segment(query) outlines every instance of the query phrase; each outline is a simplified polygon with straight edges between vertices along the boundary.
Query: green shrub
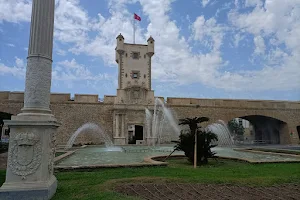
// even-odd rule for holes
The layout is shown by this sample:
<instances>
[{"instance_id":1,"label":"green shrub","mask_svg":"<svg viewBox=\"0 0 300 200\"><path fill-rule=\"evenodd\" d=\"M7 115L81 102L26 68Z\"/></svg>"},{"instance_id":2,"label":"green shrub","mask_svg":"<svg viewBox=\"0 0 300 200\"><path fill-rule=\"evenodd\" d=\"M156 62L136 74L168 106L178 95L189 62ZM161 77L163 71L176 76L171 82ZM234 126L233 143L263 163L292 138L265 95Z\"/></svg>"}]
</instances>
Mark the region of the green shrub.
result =
<instances>
[{"instance_id":1,"label":"green shrub","mask_svg":"<svg viewBox=\"0 0 300 200\"><path fill-rule=\"evenodd\" d=\"M190 118L180 119L180 121L179 125L188 125L190 130L182 131L179 137L179 141L175 141L176 145L175 144L174 150L183 151L185 152L185 154L190 162L194 163L195 146L195 142L196 140L195 136L197 136L197 165L206 164L208 163L208 158L214 157L215 153L211 151L211 148L215 147L217 145L214 145L210 144L214 141L218 141L218 139L217 135L211 132L202 131L201 128L203 128L199 125L200 123L209 121L209 118L205 117L193 117L195 118Z\"/></svg>"},{"instance_id":2,"label":"green shrub","mask_svg":"<svg viewBox=\"0 0 300 200\"><path fill-rule=\"evenodd\" d=\"M213 158L216 152L212 152L210 149L218 145L213 145L212 142L218 140L217 135L211 132L206 132L198 130L197 133L197 165L207 164L208 162L208 158ZM195 135L191 134L190 130L185 132L181 132L180 136L179 137L179 141L176 141L177 144L175 145L174 149L180 151L184 151L185 155L186 156L187 156L189 162L194 163L194 149Z\"/></svg>"}]
</instances>

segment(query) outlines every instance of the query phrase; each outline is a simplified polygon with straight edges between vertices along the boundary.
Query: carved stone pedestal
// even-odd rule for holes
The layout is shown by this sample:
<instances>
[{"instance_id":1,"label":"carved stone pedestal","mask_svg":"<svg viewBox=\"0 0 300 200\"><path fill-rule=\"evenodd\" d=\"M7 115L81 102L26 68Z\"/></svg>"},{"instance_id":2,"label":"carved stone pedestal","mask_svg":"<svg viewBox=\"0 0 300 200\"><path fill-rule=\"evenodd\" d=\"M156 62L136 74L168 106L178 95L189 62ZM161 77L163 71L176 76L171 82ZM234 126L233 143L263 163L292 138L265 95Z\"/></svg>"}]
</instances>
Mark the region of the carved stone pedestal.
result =
<instances>
[{"instance_id":1,"label":"carved stone pedestal","mask_svg":"<svg viewBox=\"0 0 300 200\"><path fill-rule=\"evenodd\" d=\"M155 137L147 137L146 140L147 145L153 145L157 143L157 138Z\"/></svg>"},{"instance_id":2,"label":"carved stone pedestal","mask_svg":"<svg viewBox=\"0 0 300 200\"><path fill-rule=\"evenodd\" d=\"M23 199L46 200L50 199L55 194L57 186L57 181L53 173L55 150L55 132L59 125L54 119L52 115L44 116L18 116L9 121L4 122L10 127L10 134L8 158L6 177L6 181L0 189L0 200L19 200Z\"/></svg>"}]
</instances>

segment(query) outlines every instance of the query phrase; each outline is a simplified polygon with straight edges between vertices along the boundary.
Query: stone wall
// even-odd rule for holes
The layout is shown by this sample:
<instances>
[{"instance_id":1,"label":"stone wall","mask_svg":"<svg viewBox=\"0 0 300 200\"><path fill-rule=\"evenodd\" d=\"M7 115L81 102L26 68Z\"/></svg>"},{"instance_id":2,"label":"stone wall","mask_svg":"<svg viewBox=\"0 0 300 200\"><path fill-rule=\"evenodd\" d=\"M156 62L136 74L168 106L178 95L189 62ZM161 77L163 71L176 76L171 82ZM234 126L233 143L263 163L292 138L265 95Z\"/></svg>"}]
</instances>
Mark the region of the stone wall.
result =
<instances>
[{"instance_id":1,"label":"stone wall","mask_svg":"<svg viewBox=\"0 0 300 200\"><path fill-rule=\"evenodd\" d=\"M179 119L182 118L199 116L205 116L210 118L209 123L213 123L218 120L222 120L226 122L232 119L237 118L242 118L248 116L257 115L269 117L277 119L287 124L286 130L281 136L281 143L285 144L289 144L291 143L296 144L300 141L296 130L297 124L300 124L300 109L276 108L263 108L261 107L255 108L250 105L246 104L238 106L234 105L230 106L226 105L224 107L221 103L219 106L213 106L185 105L179 105L169 104L167 105L176 112ZM289 132L294 130L295 134L290 138ZM300 104L298 103L295 105L287 105L292 107L296 107ZM204 126L208 124L203 123Z\"/></svg>"},{"instance_id":2,"label":"stone wall","mask_svg":"<svg viewBox=\"0 0 300 200\"><path fill-rule=\"evenodd\" d=\"M270 117L280 120L285 123L281 137L282 144L292 143L297 144L299 140L296 127L300 125L300 102L274 101L233 100L215 99L202 99L180 98L167 98L167 106L171 108L176 114L178 118L201 116L205 116L210 118L210 124L220 119L226 122L234 118L254 115L258 115ZM51 94L51 104L50 108L57 119L62 124L57 133L57 144L65 144L73 133L81 126L88 122L95 123L102 127L112 138L113 130L113 111L116 105L112 104L114 96L106 96L104 103L96 101L96 95L88 95L80 99L70 100L70 94ZM23 105L22 92L0 92L0 112L4 112L16 115L20 112ZM90 133L80 135L75 143L102 143L100 136ZM143 119L136 119L145 115L144 112L126 111L127 113L126 120L129 123L142 123ZM296 133L290 137L290 130ZM83 98L87 102L80 102Z\"/></svg>"}]
</instances>

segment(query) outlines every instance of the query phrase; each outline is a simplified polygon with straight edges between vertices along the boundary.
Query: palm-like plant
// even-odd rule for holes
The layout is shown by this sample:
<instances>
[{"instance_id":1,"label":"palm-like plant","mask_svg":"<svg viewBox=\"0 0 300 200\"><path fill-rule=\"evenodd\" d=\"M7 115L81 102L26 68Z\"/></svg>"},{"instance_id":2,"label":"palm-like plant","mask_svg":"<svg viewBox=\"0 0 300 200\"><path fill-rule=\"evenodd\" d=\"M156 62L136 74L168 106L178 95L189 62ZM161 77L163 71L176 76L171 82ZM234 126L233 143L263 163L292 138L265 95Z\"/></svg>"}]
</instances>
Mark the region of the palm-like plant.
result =
<instances>
[{"instance_id":1,"label":"palm-like plant","mask_svg":"<svg viewBox=\"0 0 300 200\"><path fill-rule=\"evenodd\" d=\"M179 125L188 125L192 134L194 135L199 127L200 129L201 127L202 126L197 125L203 122L209 121L209 118L205 117L195 117L193 118L188 118L178 120L180 121Z\"/></svg>"},{"instance_id":2,"label":"palm-like plant","mask_svg":"<svg viewBox=\"0 0 300 200\"><path fill-rule=\"evenodd\" d=\"M197 164L198 159L200 163L207 163L207 158L212 157L213 157L214 153L212 153L210 149L216 145L211 145L211 142L218 139L216 134L210 132L206 132L201 130L202 127L199 125L203 122L209 121L209 118L205 117L193 117L195 118L190 118L180 119L180 121L179 125L188 125L190 129L190 131L186 133L182 132L180 136L180 140L175 147L175 150L179 150L184 151L186 156L188 157L189 161L194 162L194 168L196 168ZM197 152L199 152L199 155L197 155ZM200 145L197 144L200 143Z\"/></svg>"}]
</instances>

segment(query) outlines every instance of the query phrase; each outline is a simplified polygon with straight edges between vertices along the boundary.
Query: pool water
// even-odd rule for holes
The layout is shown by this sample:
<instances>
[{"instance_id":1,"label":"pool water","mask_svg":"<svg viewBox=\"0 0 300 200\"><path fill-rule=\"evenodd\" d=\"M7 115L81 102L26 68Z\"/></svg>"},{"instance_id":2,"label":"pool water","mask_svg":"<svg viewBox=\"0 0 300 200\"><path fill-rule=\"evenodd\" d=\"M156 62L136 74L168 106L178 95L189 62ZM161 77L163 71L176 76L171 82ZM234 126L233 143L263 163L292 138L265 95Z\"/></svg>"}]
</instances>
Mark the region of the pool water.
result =
<instances>
[{"instance_id":1,"label":"pool water","mask_svg":"<svg viewBox=\"0 0 300 200\"><path fill-rule=\"evenodd\" d=\"M100 146L88 147L77 150L74 154L58 163L58 166L85 166L92 165L115 164L125 164L142 163L145 157L160 155L166 156L170 154L173 150L173 145L165 146L152 147L144 146L129 146L117 147L114 149L108 149L104 147ZM229 157L234 158L244 158L256 161L263 161L267 162L274 161L300 161L300 157L295 157L283 155L278 155L264 154L249 152L236 151L231 148L221 147L216 147L211 150L215 151L217 156ZM177 151L172 155L184 155L184 152Z\"/></svg>"}]
</instances>

